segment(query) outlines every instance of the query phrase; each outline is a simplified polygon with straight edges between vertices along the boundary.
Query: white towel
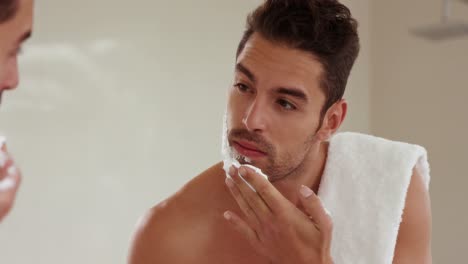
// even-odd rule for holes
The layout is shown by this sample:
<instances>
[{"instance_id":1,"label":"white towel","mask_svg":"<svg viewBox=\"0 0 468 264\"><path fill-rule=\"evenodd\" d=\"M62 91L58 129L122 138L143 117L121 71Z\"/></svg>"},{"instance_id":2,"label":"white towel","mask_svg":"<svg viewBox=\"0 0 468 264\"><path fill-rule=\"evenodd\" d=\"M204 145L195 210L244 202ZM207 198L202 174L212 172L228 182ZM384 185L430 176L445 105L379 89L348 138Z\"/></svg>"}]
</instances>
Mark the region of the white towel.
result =
<instances>
[{"instance_id":1,"label":"white towel","mask_svg":"<svg viewBox=\"0 0 468 264\"><path fill-rule=\"evenodd\" d=\"M406 199L406 195L414 167L423 177L427 188L429 188L429 167L426 150L422 147L405 143L397 142L362 134L346 132L337 134L330 140L329 153L318 195L326 208L330 211L334 226L331 251L335 264L391 264L393 259L397 236Z\"/></svg>"}]
</instances>

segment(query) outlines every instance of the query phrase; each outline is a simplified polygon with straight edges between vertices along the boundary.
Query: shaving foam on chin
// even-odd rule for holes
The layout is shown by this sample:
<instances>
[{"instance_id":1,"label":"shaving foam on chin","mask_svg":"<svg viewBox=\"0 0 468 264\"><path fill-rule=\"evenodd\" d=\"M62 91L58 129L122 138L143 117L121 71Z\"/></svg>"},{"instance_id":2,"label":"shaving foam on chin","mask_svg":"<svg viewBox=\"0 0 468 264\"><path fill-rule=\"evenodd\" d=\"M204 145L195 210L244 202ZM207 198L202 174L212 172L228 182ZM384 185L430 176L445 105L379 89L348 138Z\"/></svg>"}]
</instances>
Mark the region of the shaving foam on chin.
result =
<instances>
[{"instance_id":1,"label":"shaving foam on chin","mask_svg":"<svg viewBox=\"0 0 468 264\"><path fill-rule=\"evenodd\" d=\"M7 191L11 189L15 186L15 181L11 178L7 178L1 181L0 182L0 192L5 191Z\"/></svg>"},{"instance_id":2,"label":"shaving foam on chin","mask_svg":"<svg viewBox=\"0 0 468 264\"><path fill-rule=\"evenodd\" d=\"M227 113L225 113L223 119L222 140L222 148L221 152L223 160L223 169L225 172L226 177L230 178L229 172L229 168L233 166L237 167L236 168L240 167L240 163L236 160L234 159L229 146L227 136Z\"/></svg>"},{"instance_id":3,"label":"shaving foam on chin","mask_svg":"<svg viewBox=\"0 0 468 264\"><path fill-rule=\"evenodd\" d=\"M16 183L13 177L12 176L17 173L17 168L13 166L12 166L8 168L6 177L2 180L0 180L0 192L9 190L15 187ZM5 153L4 148L5 143L6 145L6 138L2 136L0 136L0 170L4 168L8 159L7 153Z\"/></svg>"},{"instance_id":4,"label":"shaving foam on chin","mask_svg":"<svg viewBox=\"0 0 468 264\"><path fill-rule=\"evenodd\" d=\"M16 181L14 177L14 175L18 173L18 169L14 166L12 166L8 168L6 177L2 180L0 180L0 192L9 190L15 187L16 183Z\"/></svg>"},{"instance_id":5,"label":"shaving foam on chin","mask_svg":"<svg viewBox=\"0 0 468 264\"><path fill-rule=\"evenodd\" d=\"M242 166L248 167L255 171L257 174L261 175L267 179L269 177L263 173L261 169L249 164L243 164L241 165L239 161L234 157L240 156L232 150L232 149L229 145L227 137L227 114L225 114L223 122L222 139L222 149L223 165L223 169L225 172L226 177L230 178L229 170L233 165L237 170ZM242 177L241 177L254 192L256 190ZM245 157L242 159L246 162L251 162L250 158Z\"/></svg>"},{"instance_id":6,"label":"shaving foam on chin","mask_svg":"<svg viewBox=\"0 0 468 264\"><path fill-rule=\"evenodd\" d=\"M259 168L249 164L245 164L241 166L247 167L253 170L258 174L262 176L268 180L268 176L262 172L263 171Z\"/></svg>"}]
</instances>

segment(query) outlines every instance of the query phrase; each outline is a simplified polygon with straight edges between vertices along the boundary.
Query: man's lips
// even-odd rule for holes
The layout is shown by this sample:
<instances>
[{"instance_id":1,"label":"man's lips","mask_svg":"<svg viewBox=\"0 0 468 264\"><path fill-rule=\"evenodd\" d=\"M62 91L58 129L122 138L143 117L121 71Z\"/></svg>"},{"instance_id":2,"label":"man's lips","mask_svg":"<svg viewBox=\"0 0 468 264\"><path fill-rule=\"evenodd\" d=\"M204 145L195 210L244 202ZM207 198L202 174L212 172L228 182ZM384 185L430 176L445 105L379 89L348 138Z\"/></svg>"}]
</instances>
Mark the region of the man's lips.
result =
<instances>
[{"instance_id":1,"label":"man's lips","mask_svg":"<svg viewBox=\"0 0 468 264\"><path fill-rule=\"evenodd\" d=\"M233 146L239 154L240 154L247 157L253 158L266 156L266 153L265 153L261 151L254 145L250 143L243 141L233 141Z\"/></svg>"}]
</instances>

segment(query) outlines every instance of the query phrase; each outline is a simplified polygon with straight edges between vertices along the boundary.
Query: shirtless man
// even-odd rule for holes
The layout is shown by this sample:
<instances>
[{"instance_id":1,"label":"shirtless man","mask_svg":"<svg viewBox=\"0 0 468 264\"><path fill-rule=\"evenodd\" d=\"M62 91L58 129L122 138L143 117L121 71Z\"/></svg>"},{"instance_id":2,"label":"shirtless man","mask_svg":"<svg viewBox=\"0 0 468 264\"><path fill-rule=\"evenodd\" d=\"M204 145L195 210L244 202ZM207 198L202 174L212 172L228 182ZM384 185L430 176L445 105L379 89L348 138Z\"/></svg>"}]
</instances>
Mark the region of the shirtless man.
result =
<instances>
[{"instance_id":1,"label":"shirtless man","mask_svg":"<svg viewBox=\"0 0 468 264\"><path fill-rule=\"evenodd\" d=\"M0 101L4 91L11 90L17 87L19 79L17 58L23 42L30 37L32 28L33 6L33 0L0 0ZM5 145L1 141L0 160L0 221L5 217L10 210L13 204L20 183L21 175L14 162L7 150Z\"/></svg>"},{"instance_id":2,"label":"shirtless man","mask_svg":"<svg viewBox=\"0 0 468 264\"><path fill-rule=\"evenodd\" d=\"M231 179L226 178L222 162L215 165L193 179L175 194L148 211L138 226L129 254L129 264L169 263L231 264L246 263L295 263L333 263L330 247L333 222L317 195L327 158L328 141L341 125L347 113L347 104L342 98L348 77L359 50L357 24L346 7L333 0L268 0L249 16L246 30L238 47L233 86L229 90L226 122L228 147L237 153L236 160L242 164L249 163L259 168L268 176L267 180L248 166L228 168ZM430 242L431 224L429 197L420 174L415 169L408 191L403 218L399 231L393 263L431 263Z\"/></svg>"}]
</instances>

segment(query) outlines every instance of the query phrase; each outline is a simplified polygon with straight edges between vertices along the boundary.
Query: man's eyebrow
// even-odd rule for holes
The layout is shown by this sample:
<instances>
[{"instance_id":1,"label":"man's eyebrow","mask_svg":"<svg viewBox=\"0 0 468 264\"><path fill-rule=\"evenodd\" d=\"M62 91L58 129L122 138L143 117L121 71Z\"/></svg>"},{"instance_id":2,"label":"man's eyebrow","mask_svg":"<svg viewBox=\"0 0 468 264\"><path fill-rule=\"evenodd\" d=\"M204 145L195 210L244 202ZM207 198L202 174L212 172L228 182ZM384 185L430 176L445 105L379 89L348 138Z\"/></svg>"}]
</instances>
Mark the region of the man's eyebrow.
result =
<instances>
[{"instance_id":1,"label":"man's eyebrow","mask_svg":"<svg viewBox=\"0 0 468 264\"><path fill-rule=\"evenodd\" d=\"M276 88L276 93L283 94L287 95L292 96L305 102L309 101L307 96L301 89L295 88L289 88L281 87L277 89Z\"/></svg>"},{"instance_id":2,"label":"man's eyebrow","mask_svg":"<svg viewBox=\"0 0 468 264\"><path fill-rule=\"evenodd\" d=\"M256 78L254 74L246 67L240 63L237 63L236 66L236 70L244 74L254 83L256 82Z\"/></svg>"}]
</instances>

